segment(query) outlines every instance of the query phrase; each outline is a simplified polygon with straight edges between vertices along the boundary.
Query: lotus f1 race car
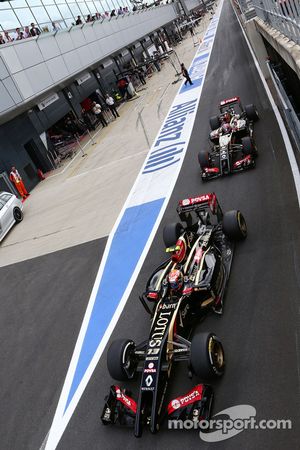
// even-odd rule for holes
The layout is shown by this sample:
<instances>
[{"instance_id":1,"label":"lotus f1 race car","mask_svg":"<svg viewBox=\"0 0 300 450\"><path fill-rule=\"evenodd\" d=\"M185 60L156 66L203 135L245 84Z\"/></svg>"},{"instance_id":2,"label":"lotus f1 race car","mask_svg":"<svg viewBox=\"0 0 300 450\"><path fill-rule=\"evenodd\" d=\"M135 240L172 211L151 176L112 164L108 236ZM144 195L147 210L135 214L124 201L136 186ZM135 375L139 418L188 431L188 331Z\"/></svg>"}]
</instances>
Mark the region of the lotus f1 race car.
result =
<instances>
[{"instance_id":1,"label":"lotus f1 race car","mask_svg":"<svg viewBox=\"0 0 300 450\"><path fill-rule=\"evenodd\" d=\"M130 339L120 339L112 342L107 352L107 367L112 378L119 381L134 379L138 372L142 373L137 403L133 399L130 393L118 385L111 386L101 417L103 424L118 424L132 426L136 437L141 436L144 426L149 427L151 432L156 434L165 418L186 420L191 419L196 421L209 420L213 395L212 389L206 382L213 378L222 376L225 368L225 360L223 347L217 336L212 332L193 333L196 325L211 311L221 314L223 306L223 300L226 284L229 276L235 241L246 238L247 234L246 222L240 211L230 211L223 214L215 194L212 193L180 201L177 208L181 223L175 223L165 226L163 235L169 258L157 268L148 281L145 292L140 298L144 307L151 317L152 322L148 339L137 345ZM174 362L187 362L189 376L195 375L201 382L190 392L173 400L165 408L165 397Z\"/></svg>"},{"instance_id":2,"label":"lotus f1 race car","mask_svg":"<svg viewBox=\"0 0 300 450\"><path fill-rule=\"evenodd\" d=\"M258 120L258 112L253 104L247 105L243 108L239 97L234 97L220 102L220 114L210 118L211 133L210 134L210 140L213 144L212 152L202 151L198 154L198 159L202 172L201 176L203 181L229 174L238 172L255 167L255 159L257 155L257 149L253 137L253 123Z\"/></svg>"}]
</instances>

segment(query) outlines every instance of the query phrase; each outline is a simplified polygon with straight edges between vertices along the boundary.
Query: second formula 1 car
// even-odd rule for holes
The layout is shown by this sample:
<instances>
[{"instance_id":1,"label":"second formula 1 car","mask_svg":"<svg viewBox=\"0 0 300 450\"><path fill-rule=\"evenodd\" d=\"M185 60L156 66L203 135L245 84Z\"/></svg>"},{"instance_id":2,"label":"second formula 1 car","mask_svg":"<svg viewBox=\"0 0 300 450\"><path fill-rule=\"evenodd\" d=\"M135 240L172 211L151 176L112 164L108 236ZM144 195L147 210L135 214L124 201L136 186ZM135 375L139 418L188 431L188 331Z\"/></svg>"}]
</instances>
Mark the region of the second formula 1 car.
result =
<instances>
[{"instance_id":1,"label":"second formula 1 car","mask_svg":"<svg viewBox=\"0 0 300 450\"><path fill-rule=\"evenodd\" d=\"M148 338L137 346L131 339L120 339L111 343L107 355L107 367L112 378L119 381L131 379L141 372L141 380L137 402L134 401L129 392L117 385L112 385L101 416L103 424L118 424L132 426L136 437L141 436L143 427L149 427L152 434L158 431L165 417L196 420L209 419L213 394L212 387L205 383L213 378L222 376L225 368L225 359L223 347L218 337L212 332L194 332L196 326L209 311L222 312L224 294L232 260L235 241L246 238L247 234L246 222L240 211L230 211L223 214L215 194L212 193L180 201L177 208L181 223L168 224L164 230L164 241L170 256L151 276L146 286L146 290L140 298L152 321ZM165 397L170 378L174 372L174 362L186 362L190 376L195 375L201 382L190 392L173 400L166 409Z\"/></svg>"},{"instance_id":2,"label":"second formula 1 car","mask_svg":"<svg viewBox=\"0 0 300 450\"><path fill-rule=\"evenodd\" d=\"M211 118L210 123L211 129L210 140L213 144L212 150L208 152L206 151L200 151L197 158L201 168L201 176L203 181L222 176L238 172L255 167L255 161L257 154L257 148L253 136L253 123L258 120L258 113L254 104L246 105L244 109L238 96L221 101L220 106L220 114Z\"/></svg>"}]
</instances>

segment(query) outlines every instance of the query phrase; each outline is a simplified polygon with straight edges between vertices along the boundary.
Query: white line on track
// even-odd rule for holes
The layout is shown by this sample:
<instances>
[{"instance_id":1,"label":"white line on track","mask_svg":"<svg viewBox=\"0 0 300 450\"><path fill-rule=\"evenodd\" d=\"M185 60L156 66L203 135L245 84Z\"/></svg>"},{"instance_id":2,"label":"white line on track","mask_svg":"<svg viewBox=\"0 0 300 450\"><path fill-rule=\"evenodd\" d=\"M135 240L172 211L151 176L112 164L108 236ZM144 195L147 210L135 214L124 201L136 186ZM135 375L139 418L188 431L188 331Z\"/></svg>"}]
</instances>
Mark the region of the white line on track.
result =
<instances>
[{"instance_id":1,"label":"white line on track","mask_svg":"<svg viewBox=\"0 0 300 450\"><path fill-rule=\"evenodd\" d=\"M274 100L270 90L264 77L255 54L253 50L246 34L241 23L239 18L233 5L231 4L244 36L245 40L247 44L264 87L270 102L279 126L285 146L291 169L293 176L295 186L299 205L300 207L300 176L299 169L294 153L287 131L284 123L278 108Z\"/></svg>"},{"instance_id":2,"label":"white line on track","mask_svg":"<svg viewBox=\"0 0 300 450\"><path fill-rule=\"evenodd\" d=\"M67 179L67 181L71 181L76 178L89 174L90 174L99 170L105 169L112 166L124 161L130 159L143 155L147 154L149 151L149 149L147 149L140 152L135 153L124 157L110 162L106 164L93 169L92 169L71 177Z\"/></svg>"}]
</instances>

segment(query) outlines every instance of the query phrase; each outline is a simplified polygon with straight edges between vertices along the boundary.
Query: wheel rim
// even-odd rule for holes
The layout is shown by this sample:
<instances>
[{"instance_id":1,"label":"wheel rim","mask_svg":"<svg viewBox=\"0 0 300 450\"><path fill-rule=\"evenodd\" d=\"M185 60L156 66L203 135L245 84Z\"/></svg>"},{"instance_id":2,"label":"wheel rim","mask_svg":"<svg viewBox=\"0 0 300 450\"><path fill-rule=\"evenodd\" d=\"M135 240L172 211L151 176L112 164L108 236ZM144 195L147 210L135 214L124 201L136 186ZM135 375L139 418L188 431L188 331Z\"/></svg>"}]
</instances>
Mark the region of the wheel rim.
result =
<instances>
[{"instance_id":1,"label":"wheel rim","mask_svg":"<svg viewBox=\"0 0 300 450\"><path fill-rule=\"evenodd\" d=\"M15 212L15 219L17 220L21 220L22 216L22 214L20 210L16 209Z\"/></svg>"},{"instance_id":2,"label":"wheel rim","mask_svg":"<svg viewBox=\"0 0 300 450\"><path fill-rule=\"evenodd\" d=\"M133 375L132 374L134 371L134 367L132 355L134 354L134 344L129 342L124 350L123 359L122 357L123 361L124 368L129 375Z\"/></svg>"},{"instance_id":3,"label":"wheel rim","mask_svg":"<svg viewBox=\"0 0 300 450\"><path fill-rule=\"evenodd\" d=\"M223 368L224 364L224 355L223 348L220 342L212 337L211 339L210 346L210 351L212 362L214 366L217 370L221 370Z\"/></svg>"},{"instance_id":4,"label":"wheel rim","mask_svg":"<svg viewBox=\"0 0 300 450\"><path fill-rule=\"evenodd\" d=\"M241 213L239 211L238 216L238 220L239 228L241 232L244 235L242 236L246 236L247 232L247 228L245 220Z\"/></svg>"}]
</instances>

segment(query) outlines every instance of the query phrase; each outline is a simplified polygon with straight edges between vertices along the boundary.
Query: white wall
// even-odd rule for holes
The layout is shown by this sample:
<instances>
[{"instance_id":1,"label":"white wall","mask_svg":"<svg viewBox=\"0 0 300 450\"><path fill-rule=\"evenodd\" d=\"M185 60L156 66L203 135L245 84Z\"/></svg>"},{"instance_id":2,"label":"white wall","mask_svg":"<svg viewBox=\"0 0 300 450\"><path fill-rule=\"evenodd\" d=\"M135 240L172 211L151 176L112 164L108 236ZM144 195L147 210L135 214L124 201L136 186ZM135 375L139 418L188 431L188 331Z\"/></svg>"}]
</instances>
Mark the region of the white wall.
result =
<instances>
[{"instance_id":1,"label":"white wall","mask_svg":"<svg viewBox=\"0 0 300 450\"><path fill-rule=\"evenodd\" d=\"M79 73L113 53L132 43L176 18L175 5L169 4L103 21L98 21L55 33L46 33L34 38L0 46L0 116L44 93L55 89L57 85Z\"/></svg>"}]
</instances>

